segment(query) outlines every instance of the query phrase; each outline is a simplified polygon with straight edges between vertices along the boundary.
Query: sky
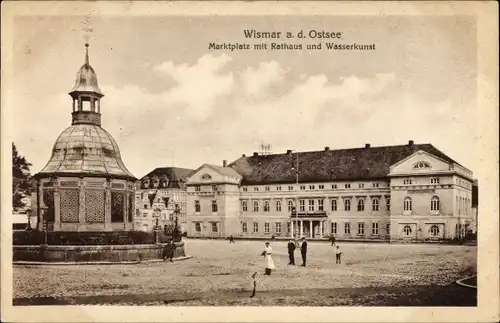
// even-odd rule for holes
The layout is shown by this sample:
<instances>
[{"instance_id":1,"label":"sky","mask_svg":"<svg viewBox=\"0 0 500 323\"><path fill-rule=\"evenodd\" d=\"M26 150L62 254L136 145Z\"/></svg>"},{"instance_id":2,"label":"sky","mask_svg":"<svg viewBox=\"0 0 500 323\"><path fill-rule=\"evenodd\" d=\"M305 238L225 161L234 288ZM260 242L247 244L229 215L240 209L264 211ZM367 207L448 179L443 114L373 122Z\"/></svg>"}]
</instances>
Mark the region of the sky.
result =
<instances>
[{"instance_id":1,"label":"sky","mask_svg":"<svg viewBox=\"0 0 500 323\"><path fill-rule=\"evenodd\" d=\"M361 147L368 143L374 146L407 144L409 139L419 143L430 143L474 172L479 165L478 154L476 86L476 23L471 17L375 16L258 16L78 17L31 17L17 17L14 26L14 50L11 108L15 110L16 126L12 135L20 153L33 163L32 173L38 172L48 162L55 139L71 122L72 101L69 95L78 70L84 62L85 42L89 42L90 63L97 73L99 85L105 96L101 101L102 125L117 141L125 165L138 179L157 167L175 166L195 169L204 163L221 164L258 151L262 142L270 144L272 153L284 153L288 149L304 151ZM251 50L243 51L209 50L208 43L248 43L252 45L264 41L245 39L244 29L289 32L316 30L342 32L342 38L335 43L376 44L375 51L283 50ZM319 39L264 40L294 44L319 44Z\"/></svg>"}]
</instances>

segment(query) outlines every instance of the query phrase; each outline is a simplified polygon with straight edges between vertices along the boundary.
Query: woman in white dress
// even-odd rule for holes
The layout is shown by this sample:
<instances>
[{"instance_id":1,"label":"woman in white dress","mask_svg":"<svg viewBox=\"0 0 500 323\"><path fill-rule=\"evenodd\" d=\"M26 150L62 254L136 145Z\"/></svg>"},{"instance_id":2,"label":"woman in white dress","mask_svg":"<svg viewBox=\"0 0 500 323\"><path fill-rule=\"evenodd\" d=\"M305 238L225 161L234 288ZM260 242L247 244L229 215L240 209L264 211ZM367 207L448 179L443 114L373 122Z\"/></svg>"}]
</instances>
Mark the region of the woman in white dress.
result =
<instances>
[{"instance_id":1,"label":"woman in white dress","mask_svg":"<svg viewBox=\"0 0 500 323\"><path fill-rule=\"evenodd\" d=\"M271 271L275 268L274 263L272 257L272 249L269 242L266 242L265 245L266 246L265 249L262 253L263 256L265 257L266 263L265 275L271 275Z\"/></svg>"}]
</instances>

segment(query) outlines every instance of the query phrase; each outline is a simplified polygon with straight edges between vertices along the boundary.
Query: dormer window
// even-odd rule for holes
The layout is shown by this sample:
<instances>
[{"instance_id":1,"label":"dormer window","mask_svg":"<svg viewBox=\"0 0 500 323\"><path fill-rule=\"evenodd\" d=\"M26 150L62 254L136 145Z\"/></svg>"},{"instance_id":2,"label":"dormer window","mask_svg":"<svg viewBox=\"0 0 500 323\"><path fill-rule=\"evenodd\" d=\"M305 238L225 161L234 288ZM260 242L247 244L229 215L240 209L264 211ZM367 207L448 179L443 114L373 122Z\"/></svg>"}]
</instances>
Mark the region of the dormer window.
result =
<instances>
[{"instance_id":1,"label":"dormer window","mask_svg":"<svg viewBox=\"0 0 500 323\"><path fill-rule=\"evenodd\" d=\"M144 178L146 179L143 179L142 183L144 188L149 188L149 184L150 184L149 178Z\"/></svg>"},{"instance_id":2,"label":"dormer window","mask_svg":"<svg viewBox=\"0 0 500 323\"><path fill-rule=\"evenodd\" d=\"M431 168L429 163L422 161L418 162L412 167L415 169L420 169Z\"/></svg>"}]
</instances>

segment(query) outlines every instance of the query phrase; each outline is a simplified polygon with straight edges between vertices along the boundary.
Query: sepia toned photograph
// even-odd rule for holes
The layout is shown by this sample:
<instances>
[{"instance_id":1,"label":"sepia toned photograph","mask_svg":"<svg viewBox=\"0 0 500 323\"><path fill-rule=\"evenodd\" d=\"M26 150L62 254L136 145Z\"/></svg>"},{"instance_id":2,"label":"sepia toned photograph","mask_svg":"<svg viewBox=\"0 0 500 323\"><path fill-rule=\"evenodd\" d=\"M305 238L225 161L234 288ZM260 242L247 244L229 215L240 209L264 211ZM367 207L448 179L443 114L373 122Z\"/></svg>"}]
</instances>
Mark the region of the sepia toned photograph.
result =
<instances>
[{"instance_id":1,"label":"sepia toned photograph","mask_svg":"<svg viewBox=\"0 0 500 323\"><path fill-rule=\"evenodd\" d=\"M488 274L497 305L489 312L498 315L498 196L498 168L497 140L498 106L484 100L482 77L486 62L480 48L482 6L471 14L457 3L453 14L433 14L423 9L414 14L345 14L355 7L340 7L339 12L299 6L272 3L268 12L260 3L215 3L189 7L187 3L125 4L88 3L79 10L77 1L55 8L48 1L29 9L14 1L3 7L2 14L9 17L8 30L2 38L2 95L2 160L13 167L2 167L2 282L9 280L11 299L2 298L13 310L115 306L162 310L164 320L173 321L168 311L223 307L257 309L270 306L284 309L327 308L453 308L459 311L479 309L478 294L489 286L477 282ZM299 319L280 315L271 320L289 321ZM394 4L390 10L416 7ZM199 322L215 319L200 313ZM324 321L342 320L342 316L325 317ZM124 321L148 317L121 317ZM438 320L457 320L441 315Z\"/></svg>"}]
</instances>

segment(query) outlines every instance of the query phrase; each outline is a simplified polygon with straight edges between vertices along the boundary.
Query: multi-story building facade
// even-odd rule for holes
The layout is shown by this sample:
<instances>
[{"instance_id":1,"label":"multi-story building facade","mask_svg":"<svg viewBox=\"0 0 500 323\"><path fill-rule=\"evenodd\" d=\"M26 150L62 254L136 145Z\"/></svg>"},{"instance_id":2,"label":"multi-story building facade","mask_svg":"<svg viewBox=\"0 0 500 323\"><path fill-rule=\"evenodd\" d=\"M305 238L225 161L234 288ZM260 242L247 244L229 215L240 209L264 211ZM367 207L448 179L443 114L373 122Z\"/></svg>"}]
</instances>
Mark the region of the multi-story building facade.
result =
<instances>
[{"instance_id":1,"label":"multi-story building facade","mask_svg":"<svg viewBox=\"0 0 500 323\"><path fill-rule=\"evenodd\" d=\"M453 239L464 235L471 226L473 219L471 208L473 174L430 144L415 144L411 140L407 145L378 147L367 145L363 148L331 150L327 147L322 151L296 153L289 150L284 154L262 155L255 153L251 157L243 156L229 165L217 166L204 164L187 178L187 228L189 236L212 237L225 237L229 235L247 237L296 236L314 238L324 238L333 236L341 240L399 240Z\"/></svg>"},{"instance_id":2,"label":"multi-story building facade","mask_svg":"<svg viewBox=\"0 0 500 323\"><path fill-rule=\"evenodd\" d=\"M168 226L174 224L176 215L178 218L178 223L182 232L186 232L186 176L194 170L174 167L162 167L153 170L138 181L135 196L135 204L136 208L134 222L134 230L153 231L157 221L159 226L164 229Z\"/></svg>"}]
</instances>

